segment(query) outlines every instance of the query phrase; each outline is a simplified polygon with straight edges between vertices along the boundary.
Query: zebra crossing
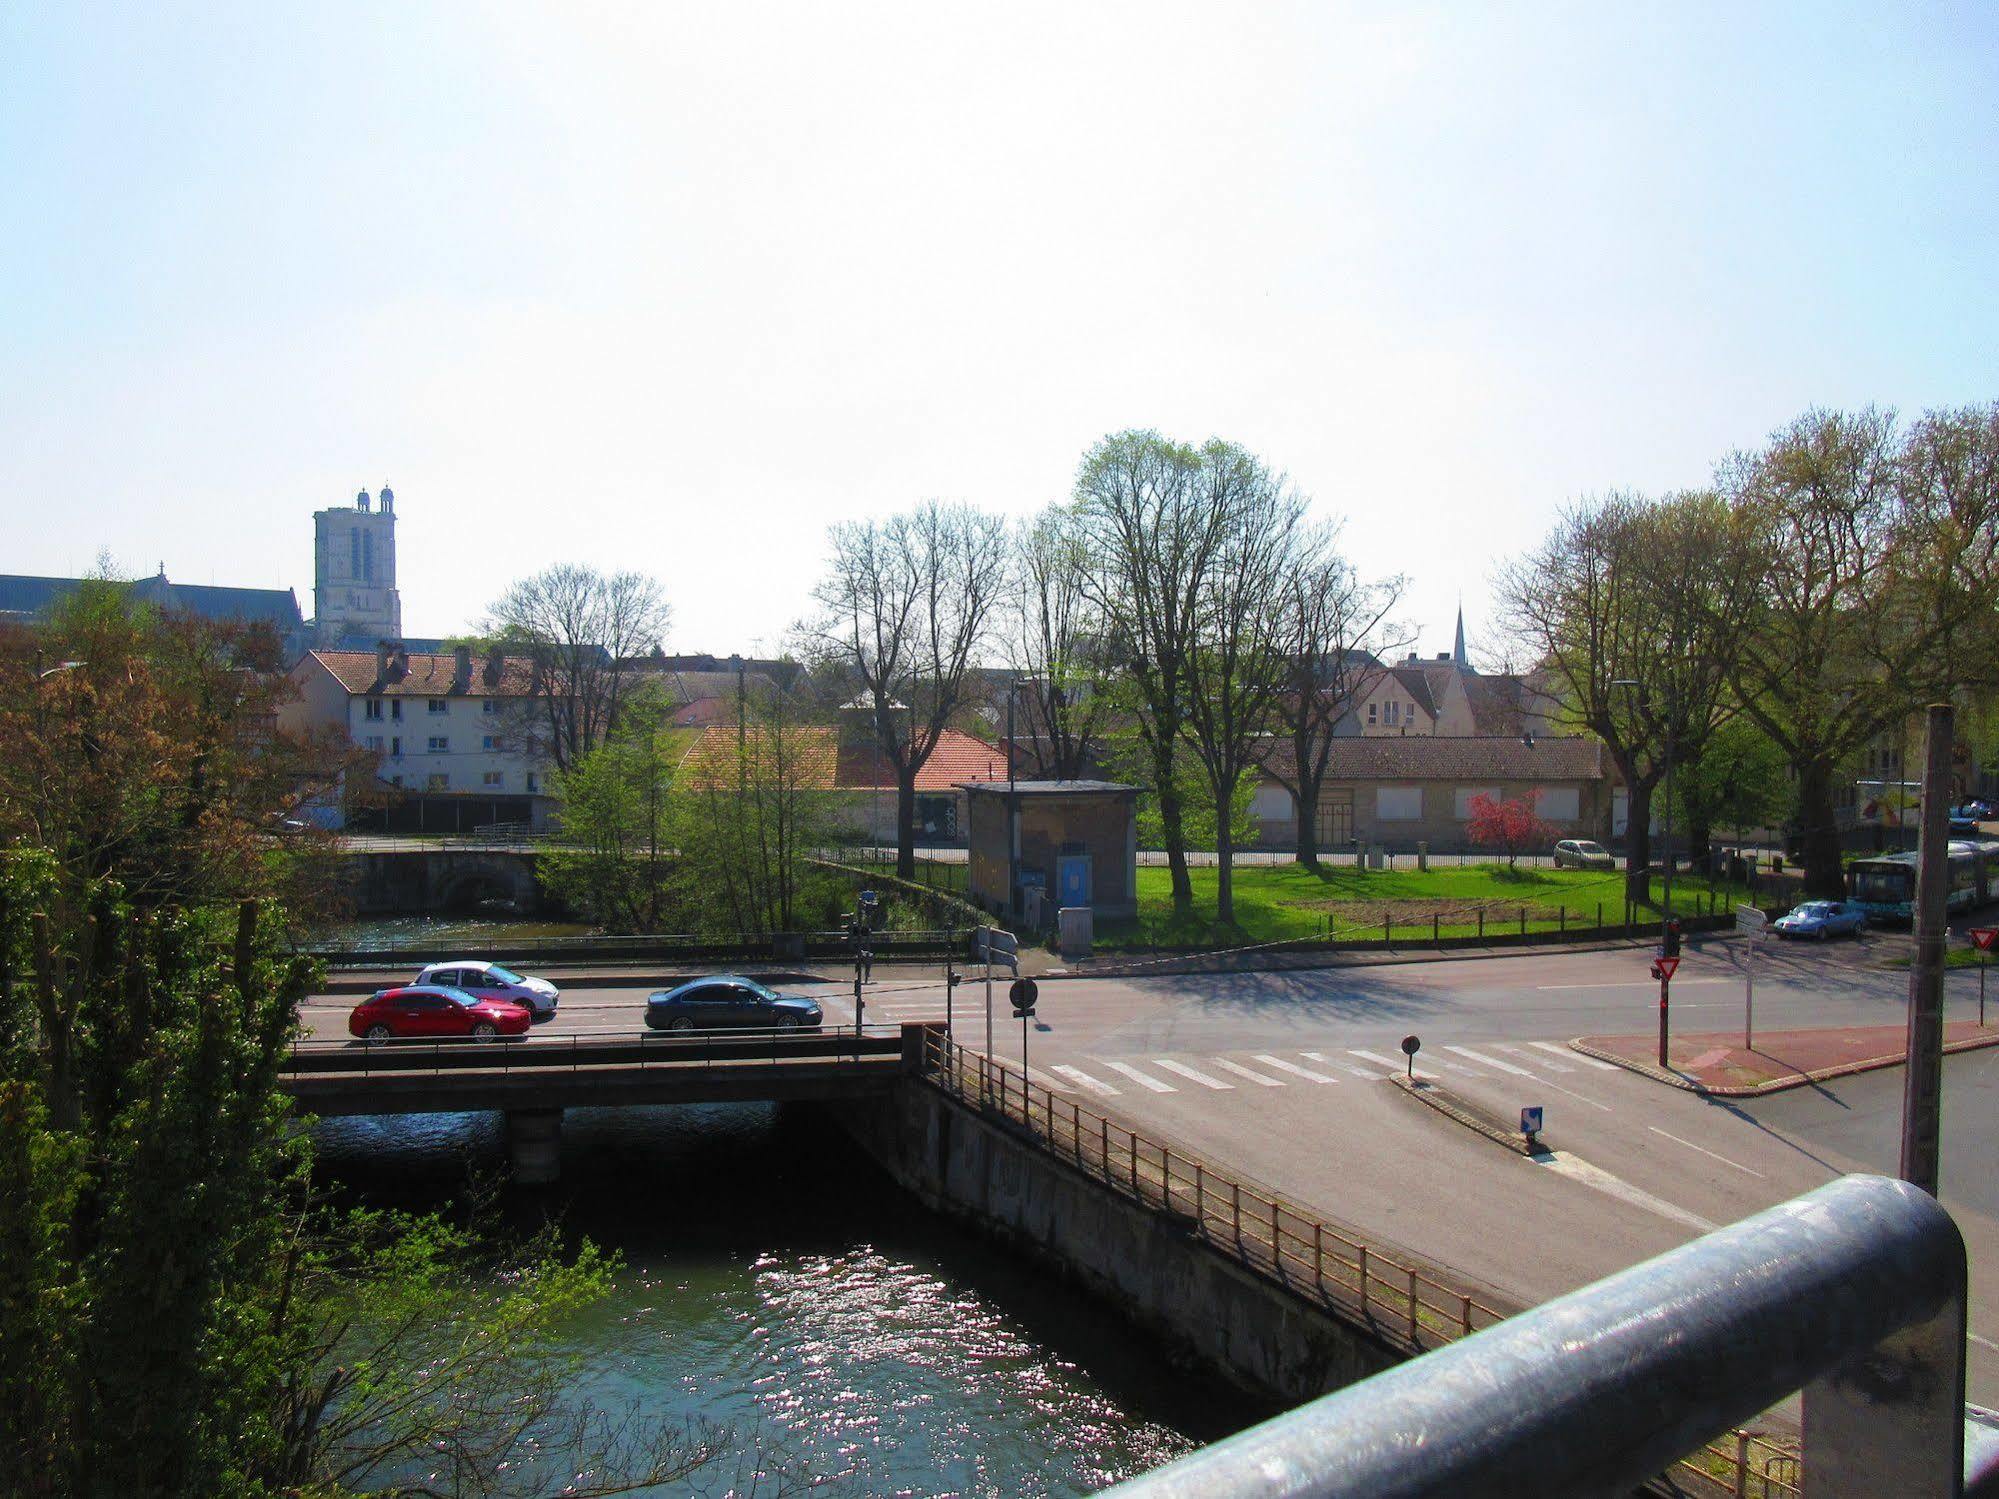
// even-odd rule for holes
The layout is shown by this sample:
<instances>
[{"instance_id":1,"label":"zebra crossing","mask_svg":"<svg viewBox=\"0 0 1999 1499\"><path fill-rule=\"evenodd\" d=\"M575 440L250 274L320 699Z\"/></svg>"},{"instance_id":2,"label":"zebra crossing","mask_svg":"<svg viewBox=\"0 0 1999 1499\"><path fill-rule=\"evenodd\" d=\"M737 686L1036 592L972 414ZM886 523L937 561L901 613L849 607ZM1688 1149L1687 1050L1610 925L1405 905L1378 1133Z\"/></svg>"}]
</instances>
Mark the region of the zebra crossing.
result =
<instances>
[{"instance_id":1,"label":"zebra crossing","mask_svg":"<svg viewBox=\"0 0 1999 1499\"><path fill-rule=\"evenodd\" d=\"M1094 1057L1046 1066L1044 1081L1056 1090L1109 1098L1137 1089L1157 1094L1231 1091L1246 1087L1337 1086L1346 1081L1374 1082L1406 1072L1406 1061L1368 1048L1328 1049L1293 1052L1295 1059L1272 1052L1197 1057L1159 1056L1117 1060ZM1554 1042L1504 1043L1482 1041L1478 1047L1451 1045L1440 1048L1453 1054L1450 1060L1434 1058L1415 1067L1417 1077L1440 1081L1449 1076L1491 1078L1506 1075L1545 1080L1545 1074L1573 1073L1584 1068L1615 1072L1615 1065L1587 1057Z\"/></svg>"}]
</instances>

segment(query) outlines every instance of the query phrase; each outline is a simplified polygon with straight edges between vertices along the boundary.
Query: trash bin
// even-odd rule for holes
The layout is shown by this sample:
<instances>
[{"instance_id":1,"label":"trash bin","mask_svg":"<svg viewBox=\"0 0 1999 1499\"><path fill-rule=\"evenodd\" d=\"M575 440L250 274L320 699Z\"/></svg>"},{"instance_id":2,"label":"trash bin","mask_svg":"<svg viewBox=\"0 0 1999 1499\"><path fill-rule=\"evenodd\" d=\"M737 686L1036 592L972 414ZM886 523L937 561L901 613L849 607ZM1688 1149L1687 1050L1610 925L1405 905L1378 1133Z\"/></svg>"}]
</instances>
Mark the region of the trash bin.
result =
<instances>
[{"instance_id":1,"label":"trash bin","mask_svg":"<svg viewBox=\"0 0 1999 1499\"><path fill-rule=\"evenodd\" d=\"M1088 958L1091 954L1093 942L1093 908L1087 906L1061 907L1058 912L1059 944L1060 955L1066 961Z\"/></svg>"}]
</instances>

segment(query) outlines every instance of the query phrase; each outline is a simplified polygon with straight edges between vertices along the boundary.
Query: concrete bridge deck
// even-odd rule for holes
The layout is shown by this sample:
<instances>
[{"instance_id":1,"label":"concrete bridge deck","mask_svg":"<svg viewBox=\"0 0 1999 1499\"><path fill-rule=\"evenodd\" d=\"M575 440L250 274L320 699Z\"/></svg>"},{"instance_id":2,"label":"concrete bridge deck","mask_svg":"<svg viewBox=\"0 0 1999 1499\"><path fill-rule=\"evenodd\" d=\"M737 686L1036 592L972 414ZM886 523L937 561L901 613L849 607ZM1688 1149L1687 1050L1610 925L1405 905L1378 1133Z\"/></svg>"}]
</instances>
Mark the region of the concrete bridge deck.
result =
<instances>
[{"instance_id":1,"label":"concrete bridge deck","mask_svg":"<svg viewBox=\"0 0 1999 1499\"><path fill-rule=\"evenodd\" d=\"M472 1111L558 1111L568 1107L849 1098L886 1091L901 1074L918 1066L918 1055L893 1028L813 1034L720 1032L701 1034L651 1032L478 1042L466 1040L306 1041L297 1045L283 1072L282 1085L306 1112L324 1116Z\"/></svg>"}]
</instances>

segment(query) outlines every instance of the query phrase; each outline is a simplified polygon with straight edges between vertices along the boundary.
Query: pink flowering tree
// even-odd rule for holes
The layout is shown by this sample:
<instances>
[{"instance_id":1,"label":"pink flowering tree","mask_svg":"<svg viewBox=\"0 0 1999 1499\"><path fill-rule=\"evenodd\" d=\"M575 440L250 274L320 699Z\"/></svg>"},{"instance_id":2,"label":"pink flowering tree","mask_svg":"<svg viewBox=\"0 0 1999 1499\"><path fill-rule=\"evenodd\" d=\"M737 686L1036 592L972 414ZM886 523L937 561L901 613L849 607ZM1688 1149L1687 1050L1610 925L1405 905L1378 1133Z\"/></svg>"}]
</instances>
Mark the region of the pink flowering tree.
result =
<instances>
[{"instance_id":1,"label":"pink flowering tree","mask_svg":"<svg viewBox=\"0 0 1999 1499\"><path fill-rule=\"evenodd\" d=\"M1478 793L1469 801L1466 834L1477 847L1501 849L1505 853L1509 870L1514 869L1519 851L1552 842L1558 831L1554 825L1539 816L1536 809L1539 793L1538 789L1521 798L1497 799L1486 793Z\"/></svg>"}]
</instances>

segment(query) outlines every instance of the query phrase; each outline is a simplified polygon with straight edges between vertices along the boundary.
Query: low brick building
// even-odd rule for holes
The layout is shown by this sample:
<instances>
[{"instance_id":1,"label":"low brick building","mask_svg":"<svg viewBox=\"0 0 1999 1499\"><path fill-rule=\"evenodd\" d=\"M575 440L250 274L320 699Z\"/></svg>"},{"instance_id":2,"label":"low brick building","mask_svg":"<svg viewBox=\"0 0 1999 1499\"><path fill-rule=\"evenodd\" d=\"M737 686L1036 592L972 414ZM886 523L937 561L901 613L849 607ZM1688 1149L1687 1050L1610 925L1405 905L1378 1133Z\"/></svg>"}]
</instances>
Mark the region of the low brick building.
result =
<instances>
[{"instance_id":1,"label":"low brick building","mask_svg":"<svg viewBox=\"0 0 1999 1499\"><path fill-rule=\"evenodd\" d=\"M1465 829L1471 799L1481 793L1505 800L1535 794L1539 815L1556 829L1555 837L1598 837L1610 834L1612 784L1601 745L1595 739L1538 736L1442 737L1427 735L1389 738L1342 738L1335 743L1318 810L1318 843L1321 851L1334 855L1358 842L1409 852L1420 842L1439 854L1471 851ZM1267 771L1251 801L1261 848L1295 847L1298 813L1292 793ZM1288 772L1292 747L1286 742L1273 742L1266 764Z\"/></svg>"},{"instance_id":2,"label":"low brick building","mask_svg":"<svg viewBox=\"0 0 1999 1499\"><path fill-rule=\"evenodd\" d=\"M1089 906L1101 919L1136 916L1137 827L1136 808L1139 787L1104 781L1002 781L965 783L969 820L969 893L973 902L995 912L1011 911L1007 880L1011 865L1021 888L1038 891L1051 910L1065 906Z\"/></svg>"}]
</instances>

